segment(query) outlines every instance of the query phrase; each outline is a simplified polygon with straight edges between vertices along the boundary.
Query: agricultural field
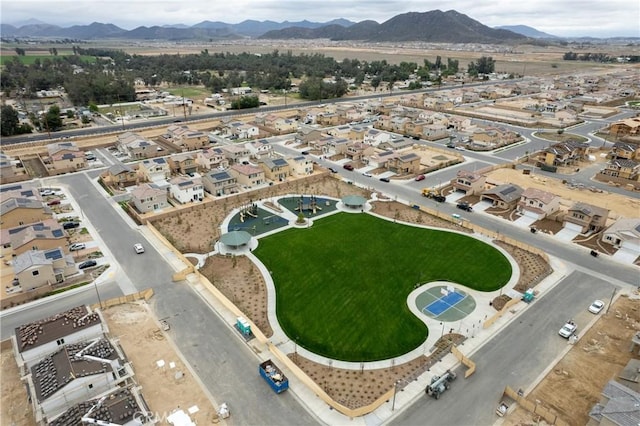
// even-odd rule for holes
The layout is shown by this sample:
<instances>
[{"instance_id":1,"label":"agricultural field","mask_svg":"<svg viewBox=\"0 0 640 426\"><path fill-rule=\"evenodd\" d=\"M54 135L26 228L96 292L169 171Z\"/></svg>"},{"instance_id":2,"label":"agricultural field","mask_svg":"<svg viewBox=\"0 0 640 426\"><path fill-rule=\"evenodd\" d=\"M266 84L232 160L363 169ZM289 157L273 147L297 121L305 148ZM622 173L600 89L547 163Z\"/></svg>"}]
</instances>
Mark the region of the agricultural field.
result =
<instances>
[{"instance_id":1,"label":"agricultural field","mask_svg":"<svg viewBox=\"0 0 640 426\"><path fill-rule=\"evenodd\" d=\"M56 58L61 58L67 56L73 56L73 52L64 53L58 52L57 56L52 55L48 53L34 54L28 54L24 56L20 56L15 54L16 53L8 55L4 50L0 56L0 66L4 66L8 62L13 61L16 56L22 64L27 65L31 65L36 62L36 60L42 61L47 60L53 60ZM83 62L89 63L93 63L97 60L93 56L81 55L80 58Z\"/></svg>"}]
</instances>

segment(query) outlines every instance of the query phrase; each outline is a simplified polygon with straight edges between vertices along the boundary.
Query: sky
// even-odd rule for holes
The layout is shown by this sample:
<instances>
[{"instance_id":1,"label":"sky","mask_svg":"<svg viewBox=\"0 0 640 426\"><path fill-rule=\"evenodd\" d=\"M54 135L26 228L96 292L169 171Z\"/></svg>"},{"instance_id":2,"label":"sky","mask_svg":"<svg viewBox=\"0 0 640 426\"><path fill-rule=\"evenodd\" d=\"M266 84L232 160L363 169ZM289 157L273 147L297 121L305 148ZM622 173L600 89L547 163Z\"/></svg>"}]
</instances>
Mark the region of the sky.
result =
<instances>
[{"instance_id":1,"label":"sky","mask_svg":"<svg viewBox=\"0 0 640 426\"><path fill-rule=\"evenodd\" d=\"M451 1L367 0L236 0L225 2L216 0L2 0L0 4L1 22L8 24L23 23L31 19L65 27L73 25L86 25L93 22L110 23L128 30L141 26L176 24L194 25L205 20L220 21L233 24L248 19L261 21L270 20L278 22L307 20L315 22L325 22L334 19L343 18L356 22L371 20L381 23L399 14L409 12L426 12L438 9L443 11L454 10L490 27L505 25L526 25L550 34L563 37L589 36L594 37L640 37L640 0L455 0Z\"/></svg>"}]
</instances>

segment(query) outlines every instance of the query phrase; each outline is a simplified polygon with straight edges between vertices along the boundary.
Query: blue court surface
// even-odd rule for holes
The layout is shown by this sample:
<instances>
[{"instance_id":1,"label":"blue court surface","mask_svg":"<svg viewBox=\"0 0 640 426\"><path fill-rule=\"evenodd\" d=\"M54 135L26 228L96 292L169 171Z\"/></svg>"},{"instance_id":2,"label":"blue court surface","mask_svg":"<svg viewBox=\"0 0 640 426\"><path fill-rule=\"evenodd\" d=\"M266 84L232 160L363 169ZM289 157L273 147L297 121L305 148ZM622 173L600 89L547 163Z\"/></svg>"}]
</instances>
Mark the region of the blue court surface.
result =
<instances>
[{"instance_id":1,"label":"blue court surface","mask_svg":"<svg viewBox=\"0 0 640 426\"><path fill-rule=\"evenodd\" d=\"M450 293L434 301L424 308L423 311L426 310L434 316L438 316L445 311L464 299L465 295L461 294L457 292L450 292Z\"/></svg>"}]
</instances>

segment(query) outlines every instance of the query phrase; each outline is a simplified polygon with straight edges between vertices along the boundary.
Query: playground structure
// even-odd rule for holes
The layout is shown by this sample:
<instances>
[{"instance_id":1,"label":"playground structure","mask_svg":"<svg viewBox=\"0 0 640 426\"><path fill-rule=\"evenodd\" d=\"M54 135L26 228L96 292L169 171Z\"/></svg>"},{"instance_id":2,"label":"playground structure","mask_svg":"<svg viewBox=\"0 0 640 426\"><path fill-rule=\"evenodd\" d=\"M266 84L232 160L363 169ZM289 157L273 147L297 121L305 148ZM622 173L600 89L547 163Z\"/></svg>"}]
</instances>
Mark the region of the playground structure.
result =
<instances>
[{"instance_id":1,"label":"playground structure","mask_svg":"<svg viewBox=\"0 0 640 426\"><path fill-rule=\"evenodd\" d=\"M244 222L246 216L249 216L253 218L257 218L258 216L258 207L256 203L251 202L251 199L248 204L245 205L240 208L239 216L241 222Z\"/></svg>"},{"instance_id":2,"label":"playground structure","mask_svg":"<svg viewBox=\"0 0 640 426\"><path fill-rule=\"evenodd\" d=\"M312 195L306 198L301 195L297 202L297 206L294 210L298 212L310 211L315 214L322 209L318 204L316 196Z\"/></svg>"}]
</instances>

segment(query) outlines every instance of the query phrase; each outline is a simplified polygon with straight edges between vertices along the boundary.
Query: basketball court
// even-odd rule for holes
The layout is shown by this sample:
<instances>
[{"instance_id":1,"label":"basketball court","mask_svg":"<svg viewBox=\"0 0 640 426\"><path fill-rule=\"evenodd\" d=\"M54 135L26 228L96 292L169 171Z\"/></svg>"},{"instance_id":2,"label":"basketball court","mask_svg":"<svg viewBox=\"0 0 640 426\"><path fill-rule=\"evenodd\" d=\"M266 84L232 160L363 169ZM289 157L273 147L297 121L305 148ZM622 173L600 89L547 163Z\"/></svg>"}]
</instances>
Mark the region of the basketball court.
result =
<instances>
[{"instance_id":1,"label":"basketball court","mask_svg":"<svg viewBox=\"0 0 640 426\"><path fill-rule=\"evenodd\" d=\"M473 297L466 292L452 285L435 286L427 289L416 297L415 303L417 308L424 314L433 319L440 321L451 322L458 321L466 317L474 311L476 307L476 303Z\"/></svg>"}]
</instances>

